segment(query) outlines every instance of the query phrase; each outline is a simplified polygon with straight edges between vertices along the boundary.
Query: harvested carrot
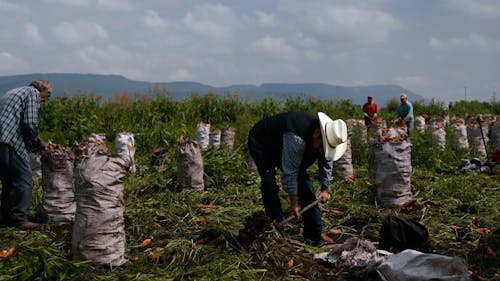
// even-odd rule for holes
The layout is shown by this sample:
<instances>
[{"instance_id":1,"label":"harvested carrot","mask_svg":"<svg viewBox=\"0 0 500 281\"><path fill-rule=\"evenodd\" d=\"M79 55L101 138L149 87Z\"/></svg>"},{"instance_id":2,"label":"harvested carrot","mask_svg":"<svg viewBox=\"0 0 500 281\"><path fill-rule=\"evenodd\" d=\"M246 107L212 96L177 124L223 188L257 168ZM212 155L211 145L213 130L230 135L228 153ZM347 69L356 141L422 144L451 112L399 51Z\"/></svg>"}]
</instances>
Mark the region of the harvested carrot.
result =
<instances>
[{"instance_id":1,"label":"harvested carrot","mask_svg":"<svg viewBox=\"0 0 500 281\"><path fill-rule=\"evenodd\" d=\"M476 228L475 231L482 234L487 234L491 233L491 229L487 228Z\"/></svg>"},{"instance_id":2,"label":"harvested carrot","mask_svg":"<svg viewBox=\"0 0 500 281\"><path fill-rule=\"evenodd\" d=\"M201 217L196 217L194 220L195 224L200 225L205 223L205 218Z\"/></svg>"},{"instance_id":3,"label":"harvested carrot","mask_svg":"<svg viewBox=\"0 0 500 281\"><path fill-rule=\"evenodd\" d=\"M343 211L342 211L335 209L331 209L330 212L331 213L334 215L339 216L343 215Z\"/></svg>"},{"instance_id":4,"label":"harvested carrot","mask_svg":"<svg viewBox=\"0 0 500 281\"><path fill-rule=\"evenodd\" d=\"M195 243L200 245L205 244L209 241L209 237L203 237L195 241Z\"/></svg>"},{"instance_id":5,"label":"harvested carrot","mask_svg":"<svg viewBox=\"0 0 500 281\"><path fill-rule=\"evenodd\" d=\"M200 204L198 204L195 206L199 209L217 209L222 208L221 206L217 205Z\"/></svg>"},{"instance_id":6,"label":"harvested carrot","mask_svg":"<svg viewBox=\"0 0 500 281\"><path fill-rule=\"evenodd\" d=\"M342 230L340 229L330 229L330 230L329 232L334 235L341 234L342 232Z\"/></svg>"},{"instance_id":7,"label":"harvested carrot","mask_svg":"<svg viewBox=\"0 0 500 281\"><path fill-rule=\"evenodd\" d=\"M156 261L160 259L161 257L161 255L154 252L150 252L148 257L152 260L155 260Z\"/></svg>"},{"instance_id":8,"label":"harvested carrot","mask_svg":"<svg viewBox=\"0 0 500 281\"><path fill-rule=\"evenodd\" d=\"M452 230L454 230L458 227L455 225L449 225L448 228Z\"/></svg>"},{"instance_id":9,"label":"harvested carrot","mask_svg":"<svg viewBox=\"0 0 500 281\"><path fill-rule=\"evenodd\" d=\"M4 258L9 256L13 254L15 250L14 248L8 248L10 249L5 249L0 252L0 258Z\"/></svg>"},{"instance_id":10,"label":"harvested carrot","mask_svg":"<svg viewBox=\"0 0 500 281\"><path fill-rule=\"evenodd\" d=\"M149 244L150 246L150 244L152 240L148 238L148 239L143 240L140 244L141 249L142 248L146 248Z\"/></svg>"},{"instance_id":11,"label":"harvested carrot","mask_svg":"<svg viewBox=\"0 0 500 281\"><path fill-rule=\"evenodd\" d=\"M294 265L294 260L292 259L290 259L287 263L289 267L293 267Z\"/></svg>"},{"instance_id":12,"label":"harvested carrot","mask_svg":"<svg viewBox=\"0 0 500 281\"><path fill-rule=\"evenodd\" d=\"M477 218L473 216L474 217L472 217L469 219L472 224L477 224Z\"/></svg>"}]
</instances>

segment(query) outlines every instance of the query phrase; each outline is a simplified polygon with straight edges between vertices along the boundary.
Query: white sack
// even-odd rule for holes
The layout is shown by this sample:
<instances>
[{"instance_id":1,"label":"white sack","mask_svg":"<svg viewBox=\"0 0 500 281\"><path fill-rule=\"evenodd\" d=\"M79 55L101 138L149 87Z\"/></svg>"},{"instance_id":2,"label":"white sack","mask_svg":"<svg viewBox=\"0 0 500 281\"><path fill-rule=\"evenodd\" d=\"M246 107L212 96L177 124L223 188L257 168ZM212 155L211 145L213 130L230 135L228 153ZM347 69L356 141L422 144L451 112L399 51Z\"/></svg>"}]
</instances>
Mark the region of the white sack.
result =
<instances>
[{"instance_id":1,"label":"white sack","mask_svg":"<svg viewBox=\"0 0 500 281\"><path fill-rule=\"evenodd\" d=\"M412 199L411 184L411 175L412 171L411 158L411 142L407 140L396 142L379 142L371 140L369 147L369 163L368 172L371 179L377 186L377 198L379 203L384 207L398 207L407 201Z\"/></svg>"},{"instance_id":2,"label":"white sack","mask_svg":"<svg viewBox=\"0 0 500 281\"><path fill-rule=\"evenodd\" d=\"M54 222L66 222L70 223L74 221L76 208L73 172L73 161L69 153L61 149L56 149L53 151L45 151L41 158L42 168L42 187L43 191L42 198L42 208L43 216Z\"/></svg>"},{"instance_id":3,"label":"white sack","mask_svg":"<svg viewBox=\"0 0 500 281\"><path fill-rule=\"evenodd\" d=\"M376 269L383 281L427 281L431 280L436 281L466 281L471 280L469 273L468 275L467 267L464 261L458 258L435 254L426 254L414 250L408 249L390 257Z\"/></svg>"},{"instance_id":4,"label":"white sack","mask_svg":"<svg viewBox=\"0 0 500 281\"><path fill-rule=\"evenodd\" d=\"M79 260L89 260L96 264L114 266L120 266L127 262L125 255L125 229L123 213L124 213L123 182L129 167L128 163L120 157L107 155L103 150L96 154L83 157L78 160L75 169L75 183L76 191L75 195L77 204L72 240L73 258Z\"/></svg>"},{"instance_id":5,"label":"white sack","mask_svg":"<svg viewBox=\"0 0 500 281\"><path fill-rule=\"evenodd\" d=\"M196 140L202 150L206 149L208 146L210 142L209 138L210 128L211 125L210 124L206 124L202 122L201 122L197 124L196 135Z\"/></svg>"}]
</instances>

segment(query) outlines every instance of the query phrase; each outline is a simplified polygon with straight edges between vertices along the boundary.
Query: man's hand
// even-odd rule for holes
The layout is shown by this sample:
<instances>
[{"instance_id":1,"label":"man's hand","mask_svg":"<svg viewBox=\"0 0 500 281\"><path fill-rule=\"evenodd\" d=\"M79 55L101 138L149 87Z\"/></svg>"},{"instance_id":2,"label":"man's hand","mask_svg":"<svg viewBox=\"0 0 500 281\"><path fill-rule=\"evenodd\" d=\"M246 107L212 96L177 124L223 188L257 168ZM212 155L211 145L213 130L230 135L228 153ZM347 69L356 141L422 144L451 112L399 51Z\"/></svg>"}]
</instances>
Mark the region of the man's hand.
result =
<instances>
[{"instance_id":1,"label":"man's hand","mask_svg":"<svg viewBox=\"0 0 500 281\"><path fill-rule=\"evenodd\" d=\"M295 217L296 219L300 219L301 217L299 208L298 199L297 195L290 195L290 215Z\"/></svg>"},{"instance_id":2,"label":"man's hand","mask_svg":"<svg viewBox=\"0 0 500 281\"><path fill-rule=\"evenodd\" d=\"M31 151L31 152L36 153L46 149L47 145L47 143L43 141L39 140L38 141L37 146L32 148Z\"/></svg>"},{"instance_id":3,"label":"man's hand","mask_svg":"<svg viewBox=\"0 0 500 281\"><path fill-rule=\"evenodd\" d=\"M318 197L321 201L321 203L326 203L330 198L330 194L328 188L324 189L320 192L320 193Z\"/></svg>"}]
</instances>

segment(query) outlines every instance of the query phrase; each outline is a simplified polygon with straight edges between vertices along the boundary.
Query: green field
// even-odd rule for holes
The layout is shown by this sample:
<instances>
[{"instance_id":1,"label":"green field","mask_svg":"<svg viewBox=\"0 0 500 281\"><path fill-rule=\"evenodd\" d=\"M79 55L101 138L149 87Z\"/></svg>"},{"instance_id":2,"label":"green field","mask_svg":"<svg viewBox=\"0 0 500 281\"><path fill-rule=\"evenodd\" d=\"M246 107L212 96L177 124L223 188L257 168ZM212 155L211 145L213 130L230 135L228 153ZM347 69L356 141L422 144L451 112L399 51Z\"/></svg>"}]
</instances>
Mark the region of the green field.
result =
<instances>
[{"instance_id":1,"label":"green field","mask_svg":"<svg viewBox=\"0 0 500 281\"><path fill-rule=\"evenodd\" d=\"M126 249L130 262L126 267L109 268L71 259L71 229L51 224L45 225L42 231L27 232L5 227L0 228L0 248L15 248L15 253L7 258L0 258L0 280L299 280L361 280L342 266L328 267L312 259L313 254L327 251L353 236L377 242L381 224L387 215L395 214L420 220L428 229L435 253L463 258L473 272L487 280L500 279L499 253L500 197L500 165L495 166L492 174L475 172L464 174L457 169L461 159L476 157L467 151L454 151L448 146L443 150L438 149L428 132L412 135L412 192L416 203L407 208L395 210L382 208L376 204L376 186L369 181L367 173L368 145L355 135L352 140L353 162L356 180L335 179L330 188L332 199L320 206L324 213L324 230L339 229L341 233L330 236L337 240L337 245L313 245L301 239L299 222L285 226L284 236L271 226L263 230L261 235L249 243L243 243L238 234L246 225L246 218L262 211L258 179L255 173L245 167L245 138L251 126L261 118L285 111L324 112L334 119L362 119L361 107L346 100L319 100L303 97L293 97L282 99L265 99L256 104L232 94L222 98L211 94L193 96L176 102L163 92L152 98L141 95L120 94L108 101L90 95L51 100L42 106L40 124L43 139L71 146L85 139L92 133L104 133L108 140L108 146L112 152L115 134L125 131L135 135L138 172L127 177L125 184ZM195 138L197 122L211 123L212 129L230 126L237 130L233 151L225 147L203 150L205 193L177 189L175 151L180 136ZM460 116L481 114L500 115L499 102L472 102L456 102L449 113ZM415 102L415 114L438 115L442 104L433 101L429 103ZM395 100L387 103L379 115L388 120L395 119ZM167 153L157 165L151 165L151 152L158 147L166 147ZM41 202L41 186L39 181L35 182L32 210ZM202 203L223 206L219 209L201 210L195 206ZM144 249L138 245L148 237L153 242ZM283 191L282 195L284 210L288 207L288 197ZM291 268L287 263L293 259L294 263ZM151 259L151 251L158 255Z\"/></svg>"}]
</instances>

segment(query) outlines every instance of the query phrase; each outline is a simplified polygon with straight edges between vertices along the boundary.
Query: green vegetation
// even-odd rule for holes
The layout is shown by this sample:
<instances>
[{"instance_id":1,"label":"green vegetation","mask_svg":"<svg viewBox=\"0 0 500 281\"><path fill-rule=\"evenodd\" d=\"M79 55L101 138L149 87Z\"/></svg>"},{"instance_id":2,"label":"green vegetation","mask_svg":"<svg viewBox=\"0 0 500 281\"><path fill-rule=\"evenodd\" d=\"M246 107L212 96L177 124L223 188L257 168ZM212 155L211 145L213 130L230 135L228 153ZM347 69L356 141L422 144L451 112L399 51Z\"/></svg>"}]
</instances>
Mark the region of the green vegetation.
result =
<instances>
[{"instance_id":1,"label":"green vegetation","mask_svg":"<svg viewBox=\"0 0 500 281\"><path fill-rule=\"evenodd\" d=\"M239 231L245 227L245 218L262 211L258 177L245 166L245 138L251 126L262 117L285 111L325 112L333 118L362 119L361 107L346 100L318 100L306 97L291 97L283 99L267 98L258 103L252 103L231 93L224 98L212 94L195 95L180 101L174 101L167 95L159 93L153 98L141 95L118 94L107 102L93 95L51 100L42 106L40 124L43 139L71 145L86 138L92 133L105 133L110 147L117 132L127 131L135 134L138 173L129 176L125 184L125 212L127 247L130 265L118 268L109 268L71 260L71 230L50 223L40 232L19 231L12 228L0 228L0 248L16 248L15 254L0 260L0 280L283 280L359 280L341 267L329 268L313 260L312 254L327 251L336 245L312 246L301 239L299 222L287 225L284 230L286 239L272 226L246 246L238 239ZM382 221L388 214L398 214L419 220L428 228L436 253L464 258L474 272L491 280L499 278L498 247L494 249L496 257L475 249L499 231L500 169L495 167L494 174L478 173L461 174L458 169L460 159L475 157L465 151L456 153L449 148L439 150L428 133L412 134L412 189L416 203L410 207L399 210L383 209L376 205L376 188L367 178L367 144L359 137L352 140L355 181L336 179L330 188L332 197L328 203L320 205L324 213L324 230L341 229L342 233L333 235L339 244L353 235L376 242ZM197 122L210 123L212 129L230 126L236 128L236 138L233 152L224 147L203 151L206 194L176 188L175 150L179 136L195 137ZM499 103L494 101L490 103L458 102L451 109L450 115L500 114ZM439 113L440 103L416 103L415 114L427 113L431 116ZM157 165L151 165L150 153L157 147L167 147L167 153ZM41 200L41 183L36 181L32 205L37 206ZM379 114L390 121L396 115L389 105ZM219 205L224 208L205 210L196 208L197 203ZM153 241L146 249L138 245L148 237ZM282 192L284 210L288 207L287 195ZM286 265L292 258L294 262L293 268ZM150 252L158 253L159 257L151 258Z\"/></svg>"}]
</instances>

